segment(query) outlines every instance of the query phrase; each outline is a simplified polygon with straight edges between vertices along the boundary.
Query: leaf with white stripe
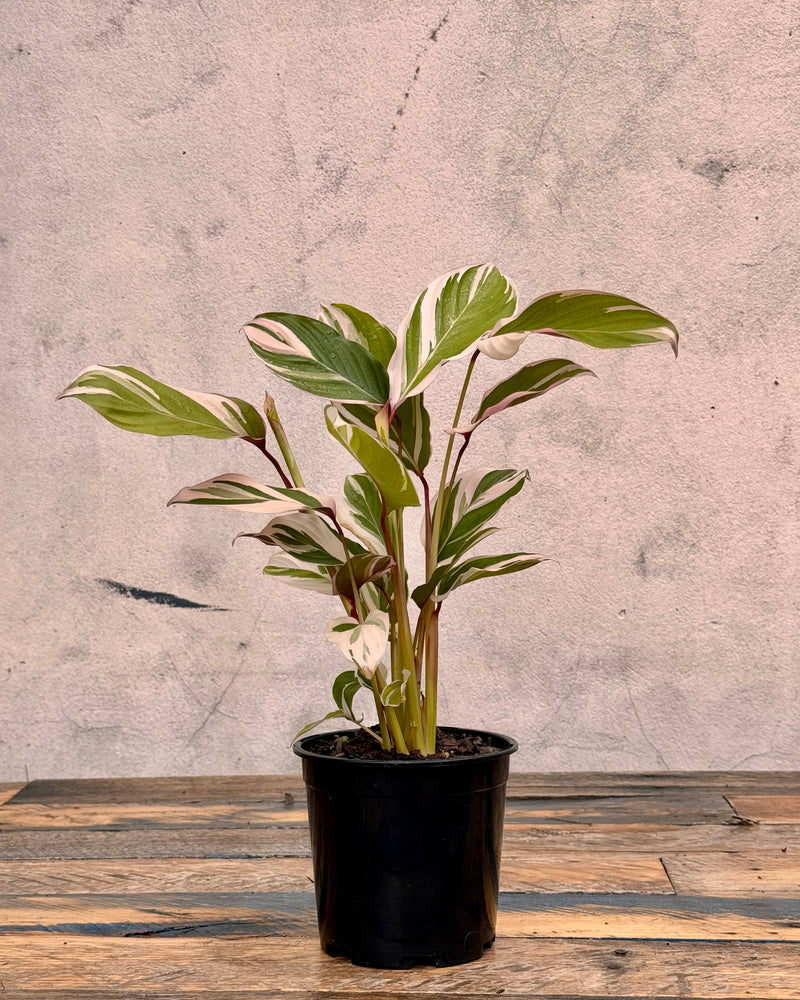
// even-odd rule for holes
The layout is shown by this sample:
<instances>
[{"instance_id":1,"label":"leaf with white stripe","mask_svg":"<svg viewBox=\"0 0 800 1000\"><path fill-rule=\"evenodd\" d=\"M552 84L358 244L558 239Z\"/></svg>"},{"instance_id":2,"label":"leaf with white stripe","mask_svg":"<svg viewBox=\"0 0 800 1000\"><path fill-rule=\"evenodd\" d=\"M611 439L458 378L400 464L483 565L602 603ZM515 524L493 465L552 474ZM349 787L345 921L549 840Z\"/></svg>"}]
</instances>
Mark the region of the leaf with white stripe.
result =
<instances>
[{"instance_id":1,"label":"leaf with white stripe","mask_svg":"<svg viewBox=\"0 0 800 1000\"><path fill-rule=\"evenodd\" d=\"M392 331L369 314L350 305L338 303L322 307L319 319L340 332L345 338L360 344L365 348L385 367L388 363L396 345L396 339Z\"/></svg>"},{"instance_id":2,"label":"leaf with white stripe","mask_svg":"<svg viewBox=\"0 0 800 1000\"><path fill-rule=\"evenodd\" d=\"M536 333L568 338L598 348L622 348L667 341L677 357L679 335L675 326L663 316L632 300L621 296L596 291L574 290L554 293L540 297L513 319L501 325L477 345L484 354L493 359L505 360L515 356L522 342L530 335Z\"/></svg>"},{"instance_id":3,"label":"leaf with white stripe","mask_svg":"<svg viewBox=\"0 0 800 1000\"><path fill-rule=\"evenodd\" d=\"M346 476L344 484L345 511L340 515L340 522L355 535L375 554L386 554L386 545L381 526L382 502L378 488L370 477L363 473Z\"/></svg>"},{"instance_id":4,"label":"leaf with white stripe","mask_svg":"<svg viewBox=\"0 0 800 1000\"><path fill-rule=\"evenodd\" d=\"M325 634L327 639L333 643L369 678L373 676L386 650L389 633L389 616L385 612L374 610L361 623L351 618L337 618L329 622Z\"/></svg>"},{"instance_id":5,"label":"leaf with white stripe","mask_svg":"<svg viewBox=\"0 0 800 1000\"><path fill-rule=\"evenodd\" d=\"M470 267L443 275L426 288L407 315L398 333L397 346L388 366L391 403L396 407L403 399L421 392L435 377L440 366L447 361L462 355L475 347L477 341L515 311L516 295L510 283L493 265Z\"/></svg>"},{"instance_id":6,"label":"leaf with white stripe","mask_svg":"<svg viewBox=\"0 0 800 1000\"><path fill-rule=\"evenodd\" d=\"M439 568L427 583L415 589L411 597L421 607L428 598L432 599L434 603L439 603L450 593L457 588L475 580L514 573L535 566L549 557L525 553L512 553L501 555L476 556L455 565L446 565Z\"/></svg>"},{"instance_id":7,"label":"leaf with white stripe","mask_svg":"<svg viewBox=\"0 0 800 1000\"><path fill-rule=\"evenodd\" d=\"M330 575L326 569L320 566L314 566L296 559L292 556L282 551L275 554L263 570L264 574L274 577L292 586L330 596L334 594L333 584Z\"/></svg>"},{"instance_id":8,"label":"leaf with white stripe","mask_svg":"<svg viewBox=\"0 0 800 1000\"><path fill-rule=\"evenodd\" d=\"M169 386L132 367L123 366L85 368L57 398L75 397L81 399L112 424L125 430L159 436L188 435L217 439L240 437L262 442L265 436L264 420L254 406L238 398L186 390Z\"/></svg>"},{"instance_id":9,"label":"leaf with white stripe","mask_svg":"<svg viewBox=\"0 0 800 1000\"><path fill-rule=\"evenodd\" d=\"M375 483L388 508L393 509L419 505L419 500L406 468L389 447L359 427L352 425L342 418L334 405L328 405L325 410L327 426L329 431L357 460Z\"/></svg>"},{"instance_id":10,"label":"leaf with white stripe","mask_svg":"<svg viewBox=\"0 0 800 1000\"><path fill-rule=\"evenodd\" d=\"M385 367L360 343L347 339L340 331L316 319L295 314L265 313L256 317L244 330L256 354L275 374L307 392L330 399L385 404L388 397L388 379Z\"/></svg>"},{"instance_id":11,"label":"leaf with white stripe","mask_svg":"<svg viewBox=\"0 0 800 1000\"><path fill-rule=\"evenodd\" d=\"M179 503L233 507L243 507L258 513L277 514L304 509L335 512L335 500L331 497L310 492L304 489L270 487L259 483L244 475L231 473L218 476L190 487L185 487L168 501L168 506Z\"/></svg>"},{"instance_id":12,"label":"leaf with white stripe","mask_svg":"<svg viewBox=\"0 0 800 1000\"><path fill-rule=\"evenodd\" d=\"M595 375L592 371L565 359L555 358L527 365L489 390L482 398L478 408L470 423L456 429L452 432L468 436L484 421L494 414L540 396L557 386L578 375Z\"/></svg>"},{"instance_id":13,"label":"leaf with white stripe","mask_svg":"<svg viewBox=\"0 0 800 1000\"><path fill-rule=\"evenodd\" d=\"M258 532L240 532L235 538L252 537L267 545L277 546L300 561L318 566L338 567L345 563L345 549L340 537L321 516L311 510L301 510L279 515L271 519L267 525ZM358 551L364 552L362 546L357 546Z\"/></svg>"},{"instance_id":14,"label":"leaf with white stripe","mask_svg":"<svg viewBox=\"0 0 800 1000\"><path fill-rule=\"evenodd\" d=\"M528 476L527 471L522 471L481 467L467 471L458 478L449 494L443 515L437 559L437 564L450 563L493 531L484 527L507 501L519 492Z\"/></svg>"},{"instance_id":15,"label":"leaf with white stripe","mask_svg":"<svg viewBox=\"0 0 800 1000\"><path fill-rule=\"evenodd\" d=\"M390 426L389 435L392 445L406 467L419 476L423 473L430 459L431 449L430 416L424 404L423 394L420 393L403 401L397 410ZM339 413L347 422L359 427L367 433L379 439L375 421L381 407L339 402L333 404Z\"/></svg>"}]
</instances>

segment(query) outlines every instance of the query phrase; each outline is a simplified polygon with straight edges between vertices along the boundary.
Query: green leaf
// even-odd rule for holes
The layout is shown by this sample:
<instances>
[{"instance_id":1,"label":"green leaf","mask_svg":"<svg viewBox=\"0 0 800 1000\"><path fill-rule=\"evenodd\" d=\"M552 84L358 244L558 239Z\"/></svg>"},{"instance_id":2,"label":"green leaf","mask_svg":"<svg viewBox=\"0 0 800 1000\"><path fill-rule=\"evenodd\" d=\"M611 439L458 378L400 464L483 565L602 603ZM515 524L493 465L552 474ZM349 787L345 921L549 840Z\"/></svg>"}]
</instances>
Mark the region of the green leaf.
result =
<instances>
[{"instance_id":1,"label":"green leaf","mask_svg":"<svg viewBox=\"0 0 800 1000\"><path fill-rule=\"evenodd\" d=\"M307 392L330 399L385 404L388 397L388 376L385 368L362 344L348 339L337 329L310 317L281 313L265 313L258 316L244 329L254 351L275 374Z\"/></svg>"},{"instance_id":2,"label":"green leaf","mask_svg":"<svg viewBox=\"0 0 800 1000\"><path fill-rule=\"evenodd\" d=\"M332 436L341 442L362 466L375 483L389 509L419 505L419 500L408 473L403 464L386 445L359 427L350 424L342 418L334 405L328 405L325 410L327 426Z\"/></svg>"},{"instance_id":3,"label":"green leaf","mask_svg":"<svg viewBox=\"0 0 800 1000\"><path fill-rule=\"evenodd\" d=\"M235 397L190 391L168 386L133 368L126 366L92 367L83 370L57 398L75 397L84 401L111 423L125 430L159 436L188 435L217 439L240 437L258 441L266 438L263 418L251 404Z\"/></svg>"},{"instance_id":4,"label":"green leaf","mask_svg":"<svg viewBox=\"0 0 800 1000\"><path fill-rule=\"evenodd\" d=\"M484 265L466 268L441 276L422 293L402 324L397 339L397 346L388 366L391 403L396 407L406 398L422 391L436 376L438 368L444 363L469 351L478 340L514 311L516 295L508 280L492 265Z\"/></svg>"},{"instance_id":5,"label":"green leaf","mask_svg":"<svg viewBox=\"0 0 800 1000\"><path fill-rule=\"evenodd\" d=\"M301 561L320 566L340 567L345 561L345 549L340 537L321 516L309 510L299 510L280 515L270 520L268 524L258 532L252 533L243 532L236 535L234 541L241 537L252 537L267 545L277 546Z\"/></svg>"},{"instance_id":6,"label":"green leaf","mask_svg":"<svg viewBox=\"0 0 800 1000\"><path fill-rule=\"evenodd\" d=\"M338 303L322 308L319 320L337 330L347 339L360 344L374 356L383 367L387 366L396 345L396 339L392 331L369 314L349 305Z\"/></svg>"},{"instance_id":7,"label":"green leaf","mask_svg":"<svg viewBox=\"0 0 800 1000\"><path fill-rule=\"evenodd\" d=\"M334 594L333 585L329 572L323 567L306 564L281 551L275 554L263 570L263 574L275 577L290 585L300 589L309 590L329 596Z\"/></svg>"},{"instance_id":8,"label":"green leaf","mask_svg":"<svg viewBox=\"0 0 800 1000\"><path fill-rule=\"evenodd\" d=\"M356 722L352 704L354 698L363 686L356 671L345 671L337 676L333 682L332 693L334 701L343 714L348 720Z\"/></svg>"},{"instance_id":9,"label":"green leaf","mask_svg":"<svg viewBox=\"0 0 800 1000\"><path fill-rule=\"evenodd\" d=\"M354 599L351 577L351 572L358 589L373 581L379 580L389 574L395 561L387 555L376 555L369 553L351 556L349 566L345 564L338 567L334 576L333 581L335 591L353 603Z\"/></svg>"},{"instance_id":10,"label":"green leaf","mask_svg":"<svg viewBox=\"0 0 800 1000\"><path fill-rule=\"evenodd\" d=\"M326 638L333 643L369 678L373 676L384 654L388 642L389 628L389 616L384 612L374 609L362 622L346 617L334 619L329 622L325 634Z\"/></svg>"},{"instance_id":11,"label":"green leaf","mask_svg":"<svg viewBox=\"0 0 800 1000\"><path fill-rule=\"evenodd\" d=\"M348 718L342 710L338 709L330 712L321 719L305 725L294 737L292 742L294 742L313 729L327 721L336 718Z\"/></svg>"},{"instance_id":12,"label":"green leaf","mask_svg":"<svg viewBox=\"0 0 800 1000\"><path fill-rule=\"evenodd\" d=\"M431 453L430 417L424 405L423 394L421 393L406 400L400 405L390 426L389 433L391 444L405 466L418 475L422 474L429 461ZM363 404L335 403L335 408L343 419L380 441L375 420L381 409L377 406L370 406Z\"/></svg>"},{"instance_id":13,"label":"green leaf","mask_svg":"<svg viewBox=\"0 0 800 1000\"><path fill-rule=\"evenodd\" d=\"M270 487L259 483L244 475L231 473L219 476L190 487L185 487L168 501L168 506L179 503L236 507L242 506L259 513L278 514L294 510L306 509L335 512L335 501L331 497L300 489Z\"/></svg>"},{"instance_id":14,"label":"green leaf","mask_svg":"<svg viewBox=\"0 0 800 1000\"><path fill-rule=\"evenodd\" d=\"M494 414L540 396L557 386L580 374L595 375L592 371L565 359L555 358L527 365L489 390L482 398L477 411L468 425L453 429L453 433L459 433L468 437L480 424Z\"/></svg>"},{"instance_id":15,"label":"green leaf","mask_svg":"<svg viewBox=\"0 0 800 1000\"><path fill-rule=\"evenodd\" d=\"M381 518L383 506L378 488L370 477L363 473L346 476L343 489L346 508L346 512L340 519L342 524L355 534L376 554L384 554L387 549L381 526Z\"/></svg>"},{"instance_id":16,"label":"green leaf","mask_svg":"<svg viewBox=\"0 0 800 1000\"><path fill-rule=\"evenodd\" d=\"M396 708L402 706L406 699L406 690L407 682L411 675L409 670L403 670L403 674L402 679L393 680L386 684L381 692L381 703L386 707Z\"/></svg>"},{"instance_id":17,"label":"green leaf","mask_svg":"<svg viewBox=\"0 0 800 1000\"><path fill-rule=\"evenodd\" d=\"M467 471L457 479L447 498L447 505L443 514L437 558L437 563L450 563L494 530L485 528L487 523L509 499L519 492L528 476L528 472L509 469L496 470L483 467Z\"/></svg>"},{"instance_id":18,"label":"green leaf","mask_svg":"<svg viewBox=\"0 0 800 1000\"><path fill-rule=\"evenodd\" d=\"M535 566L548 557L523 553L510 553L512 554L477 556L455 565L449 564L439 567L428 582L415 589L412 595L413 600L421 607L429 597L437 604L455 589L475 580L514 573Z\"/></svg>"},{"instance_id":19,"label":"green leaf","mask_svg":"<svg viewBox=\"0 0 800 1000\"><path fill-rule=\"evenodd\" d=\"M678 333L676 327L666 318L644 306L624 297L601 292L576 290L553 293L538 298L519 315L502 325L478 344L478 348L490 358L505 360L515 355L525 338L533 333L563 337L584 343L596 348L621 348L659 342L668 342L676 356L678 352Z\"/></svg>"}]
</instances>

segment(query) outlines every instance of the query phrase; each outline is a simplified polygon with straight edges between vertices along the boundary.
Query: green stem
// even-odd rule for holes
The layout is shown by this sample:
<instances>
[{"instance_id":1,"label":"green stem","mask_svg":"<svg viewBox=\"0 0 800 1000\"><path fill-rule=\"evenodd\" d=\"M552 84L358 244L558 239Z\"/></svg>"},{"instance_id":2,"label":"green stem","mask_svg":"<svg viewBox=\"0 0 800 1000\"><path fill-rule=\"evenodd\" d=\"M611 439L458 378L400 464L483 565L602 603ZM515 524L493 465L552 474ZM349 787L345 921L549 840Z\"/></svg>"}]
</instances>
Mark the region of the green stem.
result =
<instances>
[{"instance_id":1,"label":"green stem","mask_svg":"<svg viewBox=\"0 0 800 1000\"><path fill-rule=\"evenodd\" d=\"M426 752L430 754L434 753L436 748L437 697L438 684L439 620L439 613L441 605L437 605L430 616L426 636L425 665L425 720Z\"/></svg>"},{"instance_id":2,"label":"green stem","mask_svg":"<svg viewBox=\"0 0 800 1000\"><path fill-rule=\"evenodd\" d=\"M382 703L381 698L381 688L377 672L372 677L370 681L376 707L381 735L381 742L384 749L388 749L391 745L385 714L385 708Z\"/></svg>"},{"instance_id":3,"label":"green stem","mask_svg":"<svg viewBox=\"0 0 800 1000\"><path fill-rule=\"evenodd\" d=\"M266 393L264 405L264 411L271 429L275 437L285 461L295 487L301 488L305 485L281 421L277 412L275 401L270 395Z\"/></svg>"},{"instance_id":4,"label":"green stem","mask_svg":"<svg viewBox=\"0 0 800 1000\"><path fill-rule=\"evenodd\" d=\"M427 572L429 579L436 568L439 539L444 512L446 506L447 496L448 469L454 443L454 435L450 434L442 467L439 490L435 505L431 542L427 555L428 559ZM470 359L469 363L453 420L453 428L458 425L465 400L469 383L480 352L476 350Z\"/></svg>"}]
</instances>

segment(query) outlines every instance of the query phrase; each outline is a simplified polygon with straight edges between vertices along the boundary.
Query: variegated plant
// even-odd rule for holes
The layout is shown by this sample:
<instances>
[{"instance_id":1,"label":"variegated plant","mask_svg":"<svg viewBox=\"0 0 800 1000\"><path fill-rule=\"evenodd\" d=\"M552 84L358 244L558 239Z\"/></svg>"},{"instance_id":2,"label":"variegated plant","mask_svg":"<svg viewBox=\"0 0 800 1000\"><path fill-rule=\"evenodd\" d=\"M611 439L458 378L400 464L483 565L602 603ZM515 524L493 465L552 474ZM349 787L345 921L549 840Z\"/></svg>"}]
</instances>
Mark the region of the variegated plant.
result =
<instances>
[{"instance_id":1,"label":"variegated plant","mask_svg":"<svg viewBox=\"0 0 800 1000\"><path fill-rule=\"evenodd\" d=\"M460 468L473 433L488 419L591 371L562 357L531 362L501 380L481 397L470 420L462 417L475 364L510 360L531 334L550 335L608 349L666 341L677 355L678 331L666 318L624 297L591 291L568 291L545 295L518 311L514 288L495 266L485 265L461 269L438 278L418 297L396 334L364 311L340 303L324 307L317 318L274 312L260 314L244 329L255 353L274 374L326 402L324 416L330 435L348 450L363 471L347 476L340 500L306 487L272 397L268 394L262 412L241 399L173 388L127 366L84 369L60 396L80 398L118 427L149 434L240 438L259 449L272 465L281 484L268 486L232 472L180 490L168 503L244 507L270 519L261 530L242 533L278 550L263 572L294 585L338 597L344 614L328 623L326 635L352 663L333 683L334 710L324 718L344 718L362 726L387 748L427 755L435 750L437 703L439 619L445 597L468 582L533 567L544 557L529 553L473 554L472 549L498 529L490 523L502 506L522 489L528 473L516 469ZM468 361L438 475L438 491L432 492L428 470L431 453L430 419L422 397L444 364L464 356ZM404 510L420 505L426 576L410 589L405 564ZM353 702L363 687L371 694L378 722L368 727Z\"/></svg>"}]
</instances>

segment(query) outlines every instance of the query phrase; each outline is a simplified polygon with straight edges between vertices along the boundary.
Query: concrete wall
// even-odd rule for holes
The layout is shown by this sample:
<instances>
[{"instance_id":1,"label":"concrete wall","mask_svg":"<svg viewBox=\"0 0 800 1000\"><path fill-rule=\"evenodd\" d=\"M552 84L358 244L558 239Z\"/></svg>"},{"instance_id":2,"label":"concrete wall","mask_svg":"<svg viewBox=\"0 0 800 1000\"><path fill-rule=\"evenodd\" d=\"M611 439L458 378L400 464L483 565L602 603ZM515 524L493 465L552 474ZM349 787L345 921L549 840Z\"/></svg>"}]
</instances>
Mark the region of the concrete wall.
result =
<instances>
[{"instance_id":1,"label":"concrete wall","mask_svg":"<svg viewBox=\"0 0 800 1000\"><path fill-rule=\"evenodd\" d=\"M492 260L516 283L522 300L559 288L590 287L625 293L667 313L684 336L678 362L665 346L621 353L529 342L523 360L565 353L598 373L504 416L475 440L472 464L502 463L531 469L531 484L504 513L504 547L546 552L558 559L525 574L462 589L443 615L443 720L508 731L523 744L514 766L526 769L799 768L798 462L798 13L789 0L564 0L380 4L364 0L9 0L0 7L3 149L3 552L5 640L0 687L0 778L284 771L297 767L287 745L300 724L327 711L330 680L345 665L320 632L336 605L262 578L265 549L231 537L254 526L252 514L164 506L178 488L229 470L268 475L247 444L124 435L76 401L54 402L55 395L87 364L132 364L170 383L261 400L265 386L276 395L310 482L333 491L353 465L324 433L319 407L266 372L237 331L259 310L315 311L319 302L350 301L394 325L429 279L460 265ZM169 593L211 609L157 605L124 588ZM443 393L457 387L455 364L441 379ZM482 385L498 380L498 368L484 367Z\"/></svg>"}]
</instances>

